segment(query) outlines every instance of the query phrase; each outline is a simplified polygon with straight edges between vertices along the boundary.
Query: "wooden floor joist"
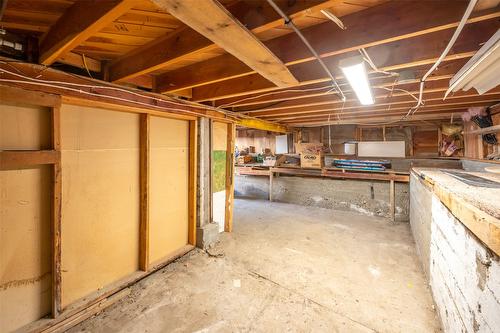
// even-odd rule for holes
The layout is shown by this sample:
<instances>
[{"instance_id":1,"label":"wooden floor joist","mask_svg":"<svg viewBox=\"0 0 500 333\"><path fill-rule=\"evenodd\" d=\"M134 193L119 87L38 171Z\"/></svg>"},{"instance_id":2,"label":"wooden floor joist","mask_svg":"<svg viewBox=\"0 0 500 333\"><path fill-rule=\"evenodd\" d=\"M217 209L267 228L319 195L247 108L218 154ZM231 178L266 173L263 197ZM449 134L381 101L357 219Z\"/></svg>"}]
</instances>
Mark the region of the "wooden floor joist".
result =
<instances>
[{"instance_id":1,"label":"wooden floor joist","mask_svg":"<svg viewBox=\"0 0 500 333\"><path fill-rule=\"evenodd\" d=\"M245 27L236 19L217 0L153 0L159 7L167 10L173 15L199 33L209 39L229 53L234 56L278 87L285 87L297 85L298 83L285 65L259 40Z\"/></svg>"}]
</instances>

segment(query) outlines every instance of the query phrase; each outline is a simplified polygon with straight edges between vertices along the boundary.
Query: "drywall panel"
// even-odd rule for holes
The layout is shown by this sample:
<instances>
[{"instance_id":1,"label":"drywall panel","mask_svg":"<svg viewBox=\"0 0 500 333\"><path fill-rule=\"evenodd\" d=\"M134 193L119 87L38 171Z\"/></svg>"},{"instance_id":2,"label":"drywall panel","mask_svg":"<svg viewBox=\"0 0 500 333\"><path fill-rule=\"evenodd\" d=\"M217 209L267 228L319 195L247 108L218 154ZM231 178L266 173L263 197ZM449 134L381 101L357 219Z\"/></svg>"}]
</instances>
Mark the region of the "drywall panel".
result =
<instances>
[{"instance_id":1,"label":"drywall panel","mask_svg":"<svg viewBox=\"0 0 500 333\"><path fill-rule=\"evenodd\" d=\"M50 313L51 305L51 181L51 169L49 165L30 169L0 171L0 327L2 332L9 332L38 319Z\"/></svg>"},{"instance_id":2,"label":"drywall panel","mask_svg":"<svg viewBox=\"0 0 500 333\"><path fill-rule=\"evenodd\" d=\"M48 108L22 104L18 103L0 103L0 149L5 150L31 150L50 149L50 111Z\"/></svg>"},{"instance_id":3,"label":"drywall panel","mask_svg":"<svg viewBox=\"0 0 500 333\"><path fill-rule=\"evenodd\" d=\"M61 112L62 157L63 181L62 222L62 301L65 306L138 270L139 242L139 115L86 107L63 105Z\"/></svg>"},{"instance_id":4,"label":"drywall panel","mask_svg":"<svg viewBox=\"0 0 500 333\"><path fill-rule=\"evenodd\" d=\"M288 149L288 137L285 133L285 135L282 135L276 136L276 154L286 154L289 152Z\"/></svg>"},{"instance_id":5,"label":"drywall panel","mask_svg":"<svg viewBox=\"0 0 500 333\"><path fill-rule=\"evenodd\" d=\"M228 127L227 123L213 122L213 150L222 150L226 151L227 149L227 131Z\"/></svg>"},{"instance_id":6,"label":"drywall panel","mask_svg":"<svg viewBox=\"0 0 500 333\"><path fill-rule=\"evenodd\" d=\"M405 157L405 141L375 141L371 142L358 142L358 156L363 157Z\"/></svg>"},{"instance_id":7,"label":"drywall panel","mask_svg":"<svg viewBox=\"0 0 500 333\"><path fill-rule=\"evenodd\" d=\"M184 246L188 244L188 192L189 170L189 121L151 117L150 130L150 187L149 226L150 234L149 238L150 262L158 261Z\"/></svg>"}]
</instances>

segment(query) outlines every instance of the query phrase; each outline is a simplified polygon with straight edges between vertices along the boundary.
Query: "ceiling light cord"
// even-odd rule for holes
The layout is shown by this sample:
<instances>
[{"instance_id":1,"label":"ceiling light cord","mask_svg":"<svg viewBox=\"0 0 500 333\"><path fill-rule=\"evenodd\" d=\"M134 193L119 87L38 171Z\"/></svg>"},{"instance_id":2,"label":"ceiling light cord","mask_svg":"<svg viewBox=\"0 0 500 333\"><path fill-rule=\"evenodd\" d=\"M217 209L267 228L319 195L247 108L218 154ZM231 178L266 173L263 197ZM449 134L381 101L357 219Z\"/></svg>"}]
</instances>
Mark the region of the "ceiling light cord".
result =
<instances>
[{"instance_id":1,"label":"ceiling light cord","mask_svg":"<svg viewBox=\"0 0 500 333\"><path fill-rule=\"evenodd\" d=\"M291 27L318 61L326 73L327 73L340 96L343 102L346 100L346 97L340 88L335 78L331 72L321 58L298 28L293 22L276 4L273 0L266 0L269 4L284 20L286 25Z\"/></svg>"},{"instance_id":2,"label":"ceiling light cord","mask_svg":"<svg viewBox=\"0 0 500 333\"><path fill-rule=\"evenodd\" d=\"M413 115L423 103L422 104L423 95L423 91L425 82L428 77L439 65L442 61L447 55L455 43L467 21L473 10L478 0L470 0L469 4L458 26L448 44L438 59L425 75L424 75L420 81L419 93L419 97L416 105L410 109L406 115L402 118L404 119L411 115Z\"/></svg>"}]
</instances>

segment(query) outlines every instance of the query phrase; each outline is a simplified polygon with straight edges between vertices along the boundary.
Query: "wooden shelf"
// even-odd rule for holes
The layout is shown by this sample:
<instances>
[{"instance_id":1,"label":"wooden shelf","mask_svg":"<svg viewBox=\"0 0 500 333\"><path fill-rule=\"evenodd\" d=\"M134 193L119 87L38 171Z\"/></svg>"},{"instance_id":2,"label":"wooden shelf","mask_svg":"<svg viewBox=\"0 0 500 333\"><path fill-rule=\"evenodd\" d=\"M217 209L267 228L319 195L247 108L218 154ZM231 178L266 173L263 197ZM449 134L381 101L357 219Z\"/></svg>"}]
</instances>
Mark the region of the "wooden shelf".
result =
<instances>
[{"instance_id":1,"label":"wooden shelf","mask_svg":"<svg viewBox=\"0 0 500 333\"><path fill-rule=\"evenodd\" d=\"M492 126L475 130L470 131L462 133L465 135L472 134L482 135L483 134L497 133L500 132L500 125L494 125L496 126Z\"/></svg>"}]
</instances>

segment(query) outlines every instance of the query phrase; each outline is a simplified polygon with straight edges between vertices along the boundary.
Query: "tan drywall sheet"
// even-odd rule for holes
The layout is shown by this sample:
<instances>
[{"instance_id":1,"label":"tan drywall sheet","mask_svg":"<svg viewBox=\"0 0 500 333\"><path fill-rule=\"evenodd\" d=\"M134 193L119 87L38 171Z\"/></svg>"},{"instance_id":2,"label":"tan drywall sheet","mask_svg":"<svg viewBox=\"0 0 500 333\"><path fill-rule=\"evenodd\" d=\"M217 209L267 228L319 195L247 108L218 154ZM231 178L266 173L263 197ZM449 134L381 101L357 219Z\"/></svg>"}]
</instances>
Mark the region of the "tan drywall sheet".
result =
<instances>
[{"instance_id":1,"label":"tan drywall sheet","mask_svg":"<svg viewBox=\"0 0 500 333\"><path fill-rule=\"evenodd\" d=\"M138 270L139 240L139 115L85 107L63 105L61 112L62 158L63 181L62 218L62 302L65 306Z\"/></svg>"},{"instance_id":2,"label":"tan drywall sheet","mask_svg":"<svg viewBox=\"0 0 500 333\"><path fill-rule=\"evenodd\" d=\"M155 117L151 117L150 130L150 145L151 149L150 170L150 213L149 217L150 243L150 262L154 263L164 258L180 248L188 244L188 205L189 125L188 121Z\"/></svg>"},{"instance_id":3,"label":"tan drywall sheet","mask_svg":"<svg viewBox=\"0 0 500 333\"><path fill-rule=\"evenodd\" d=\"M51 303L51 235L50 231L51 215L51 171L50 166L42 166L31 169L0 171L0 332L9 332L38 319L50 313Z\"/></svg>"},{"instance_id":4,"label":"tan drywall sheet","mask_svg":"<svg viewBox=\"0 0 500 333\"><path fill-rule=\"evenodd\" d=\"M0 102L0 150L31 150L50 149L50 111L48 108L22 104L18 103L8 103Z\"/></svg>"},{"instance_id":5,"label":"tan drywall sheet","mask_svg":"<svg viewBox=\"0 0 500 333\"><path fill-rule=\"evenodd\" d=\"M226 151L227 149L227 133L228 125L225 123L218 122L214 122L213 125L213 149L214 151L218 150L222 150Z\"/></svg>"}]
</instances>

